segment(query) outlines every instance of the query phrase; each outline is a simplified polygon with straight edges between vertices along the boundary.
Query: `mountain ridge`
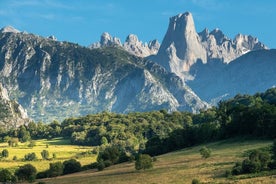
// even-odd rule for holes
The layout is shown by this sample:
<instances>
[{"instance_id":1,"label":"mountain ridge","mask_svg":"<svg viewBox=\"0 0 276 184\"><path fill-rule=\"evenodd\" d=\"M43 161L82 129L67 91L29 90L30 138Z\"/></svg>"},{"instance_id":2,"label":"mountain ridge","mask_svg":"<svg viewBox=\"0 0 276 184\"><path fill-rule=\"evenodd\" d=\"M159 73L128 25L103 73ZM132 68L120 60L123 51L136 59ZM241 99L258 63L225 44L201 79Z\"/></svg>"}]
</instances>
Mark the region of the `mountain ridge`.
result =
<instances>
[{"instance_id":1,"label":"mountain ridge","mask_svg":"<svg viewBox=\"0 0 276 184\"><path fill-rule=\"evenodd\" d=\"M161 109L168 109L169 111L182 110L186 110L195 112L200 109L208 107L208 104L204 102L187 86L183 84L181 80L173 74L168 72L160 66L148 60L140 58L130 54L120 47L108 47L96 49L91 49L67 42L61 42L27 33L6 33L0 33L0 71L1 81L10 93L11 98L18 99L20 104L27 109L31 118L37 121L41 120L50 121L63 118L70 116L76 116L104 111L108 111L124 113L134 111L147 111Z\"/></svg>"},{"instance_id":2,"label":"mountain ridge","mask_svg":"<svg viewBox=\"0 0 276 184\"><path fill-rule=\"evenodd\" d=\"M238 34L233 40L228 38L221 30L215 29L209 33L208 28L197 34L191 12L187 12L170 18L168 29L161 44L156 39L147 44L141 42L136 35L130 34L123 44L118 37L113 37L108 33L103 33L99 42L92 44L89 48L65 41L59 42L52 36L46 38L36 35L15 31L16 29L9 27L1 29L0 34L0 80L10 93L10 97L17 100L30 112L30 116L36 120L47 120L50 115L52 120L58 118L55 114L59 113L63 117L80 115L104 111L125 113L133 111L143 111L156 110L164 108L170 111L183 110L194 112L210 107L206 101L214 105L220 100L231 96L237 93L253 93L266 90L274 85L275 76L273 72L275 59L274 50L270 50L256 38L249 35ZM255 74L259 72L263 81L258 81ZM252 68L250 61L253 61Z\"/></svg>"}]
</instances>

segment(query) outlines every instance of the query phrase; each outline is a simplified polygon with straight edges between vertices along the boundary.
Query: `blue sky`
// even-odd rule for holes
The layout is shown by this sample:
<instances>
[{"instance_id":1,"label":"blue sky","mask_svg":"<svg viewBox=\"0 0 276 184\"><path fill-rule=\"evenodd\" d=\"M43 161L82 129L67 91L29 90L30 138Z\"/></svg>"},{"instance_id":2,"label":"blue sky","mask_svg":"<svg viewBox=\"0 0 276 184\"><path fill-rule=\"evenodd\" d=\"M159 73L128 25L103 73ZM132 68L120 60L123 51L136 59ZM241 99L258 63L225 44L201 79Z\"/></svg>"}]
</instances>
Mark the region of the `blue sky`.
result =
<instances>
[{"instance_id":1,"label":"blue sky","mask_svg":"<svg viewBox=\"0 0 276 184\"><path fill-rule=\"evenodd\" d=\"M100 39L100 35L104 32L108 32L113 36L118 36L123 42L127 35L131 33L138 35L139 39L145 42L153 39L157 39L161 42L166 32L169 20L169 17L188 11L193 14L197 32L201 31L206 27L210 30L217 28L221 29L229 38L233 38L237 33L249 34L254 36L271 48L276 48L276 1L274 0L134 0L35 0L0 0L0 27L10 25L22 31L25 31L43 36L55 35L61 41L65 40L86 46Z\"/></svg>"}]
</instances>

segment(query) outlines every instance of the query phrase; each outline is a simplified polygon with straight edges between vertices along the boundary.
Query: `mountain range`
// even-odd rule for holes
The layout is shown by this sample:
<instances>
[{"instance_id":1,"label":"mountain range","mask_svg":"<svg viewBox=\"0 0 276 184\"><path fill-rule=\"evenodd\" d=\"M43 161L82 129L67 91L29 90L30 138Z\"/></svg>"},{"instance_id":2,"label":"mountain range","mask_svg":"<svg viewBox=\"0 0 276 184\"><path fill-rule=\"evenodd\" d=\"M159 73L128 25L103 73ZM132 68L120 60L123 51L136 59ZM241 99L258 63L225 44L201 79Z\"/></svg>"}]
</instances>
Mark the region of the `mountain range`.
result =
<instances>
[{"instance_id":1,"label":"mountain range","mask_svg":"<svg viewBox=\"0 0 276 184\"><path fill-rule=\"evenodd\" d=\"M186 12L170 18L168 29L161 44L156 40L151 41L147 44L140 41L136 35L130 34L123 44L118 37L113 37L107 33L103 33L99 42L94 43L87 47L63 41L57 41L53 35L47 38L19 31L11 27L6 27L0 30L0 81L7 90L11 99L15 99L27 110L30 117L36 121L46 121L61 120L70 116L76 116L105 111L124 113L135 111L145 111L165 109L169 111L182 110L194 112L210 107L210 104L215 104L221 99L230 97L238 93L253 93L265 90L276 85L275 74L276 51L267 47L252 36L239 34L232 40L228 38L218 28L210 32L205 28L202 32L196 33L193 18L191 13Z\"/></svg>"}]
</instances>

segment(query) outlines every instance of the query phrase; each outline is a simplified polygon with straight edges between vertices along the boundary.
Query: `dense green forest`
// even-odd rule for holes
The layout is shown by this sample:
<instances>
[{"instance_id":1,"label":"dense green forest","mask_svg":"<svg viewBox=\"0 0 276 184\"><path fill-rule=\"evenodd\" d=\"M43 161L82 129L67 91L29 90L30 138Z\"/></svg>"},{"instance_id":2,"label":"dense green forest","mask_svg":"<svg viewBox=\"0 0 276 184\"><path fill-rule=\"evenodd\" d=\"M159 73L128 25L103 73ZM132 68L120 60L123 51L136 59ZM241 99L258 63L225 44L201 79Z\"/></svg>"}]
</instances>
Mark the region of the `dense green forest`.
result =
<instances>
[{"instance_id":1,"label":"dense green forest","mask_svg":"<svg viewBox=\"0 0 276 184\"><path fill-rule=\"evenodd\" d=\"M254 95L237 95L232 99L220 102L217 106L196 114L185 112L173 112L169 113L165 110L149 112L138 112L126 114L117 114L109 112L104 112L97 114L74 118L69 118L60 123L56 121L48 124L40 122L36 123L32 122L27 125L11 130L0 129L0 141L12 143L18 141L24 142L33 139L38 139L45 138L49 139L62 136L70 139L72 144L81 145L103 146L112 145L117 145L130 153L147 153L153 155L157 155L163 153L206 142L238 136L248 136L272 138L276 138L276 88L272 88L263 93L259 93Z\"/></svg>"}]
</instances>

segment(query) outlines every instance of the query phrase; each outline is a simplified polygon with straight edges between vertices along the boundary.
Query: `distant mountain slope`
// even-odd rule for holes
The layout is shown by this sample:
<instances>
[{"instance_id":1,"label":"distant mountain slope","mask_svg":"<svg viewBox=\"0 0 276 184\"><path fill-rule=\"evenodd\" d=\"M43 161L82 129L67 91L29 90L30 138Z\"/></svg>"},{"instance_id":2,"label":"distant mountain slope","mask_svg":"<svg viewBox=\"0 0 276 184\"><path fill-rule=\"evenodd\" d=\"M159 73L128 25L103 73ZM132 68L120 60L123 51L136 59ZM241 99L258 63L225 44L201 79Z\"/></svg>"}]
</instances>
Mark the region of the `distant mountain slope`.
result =
<instances>
[{"instance_id":1,"label":"distant mountain slope","mask_svg":"<svg viewBox=\"0 0 276 184\"><path fill-rule=\"evenodd\" d=\"M15 31L2 31L0 35L0 80L10 93L11 97L16 99L28 110L29 116L35 120L50 121L54 119L63 119L70 116L75 116L104 111L104 110L117 112L144 111L155 110L164 108L171 111L178 110L186 110L195 112L202 108L206 108L208 105L195 95L191 89L182 82L180 78L171 73L169 73L162 67L152 62L136 57L117 47L113 47L97 49L92 50L78 45L66 42L58 42L52 39L40 37L32 34L13 32Z\"/></svg>"},{"instance_id":2,"label":"distant mountain slope","mask_svg":"<svg viewBox=\"0 0 276 184\"><path fill-rule=\"evenodd\" d=\"M20 105L15 101L9 99L8 93L6 89L0 84L0 128L15 128L20 126L21 125L29 123L30 121L26 112L22 107L21 105Z\"/></svg>"},{"instance_id":3,"label":"distant mountain slope","mask_svg":"<svg viewBox=\"0 0 276 184\"><path fill-rule=\"evenodd\" d=\"M194 80L188 81L187 84L203 99L209 102L212 100L215 102L225 97L229 98L239 93L246 94L253 94L257 92L265 91L269 88L276 86L276 49L272 49L270 50L259 50L250 52L232 61L228 64L218 61L208 62L207 64L197 63L191 67L190 73L194 76Z\"/></svg>"}]
</instances>

